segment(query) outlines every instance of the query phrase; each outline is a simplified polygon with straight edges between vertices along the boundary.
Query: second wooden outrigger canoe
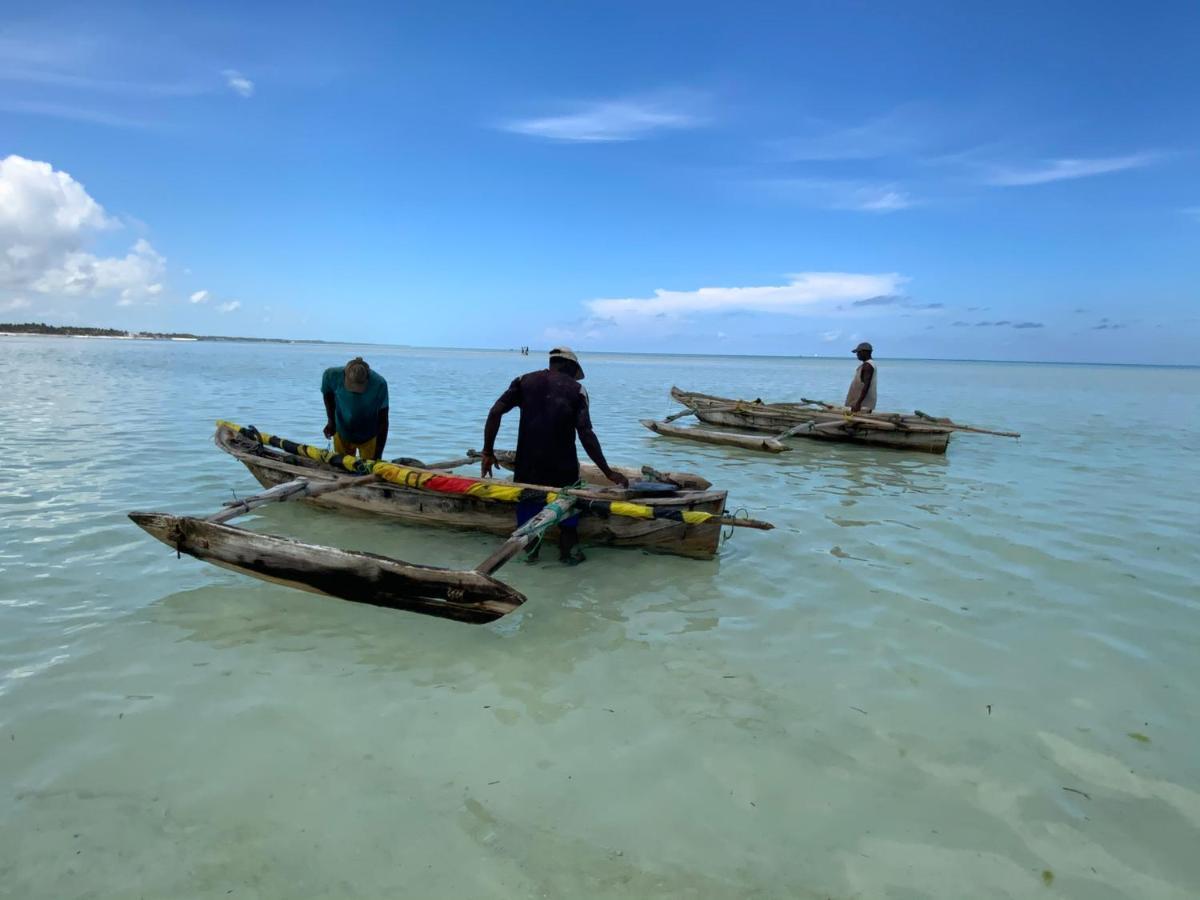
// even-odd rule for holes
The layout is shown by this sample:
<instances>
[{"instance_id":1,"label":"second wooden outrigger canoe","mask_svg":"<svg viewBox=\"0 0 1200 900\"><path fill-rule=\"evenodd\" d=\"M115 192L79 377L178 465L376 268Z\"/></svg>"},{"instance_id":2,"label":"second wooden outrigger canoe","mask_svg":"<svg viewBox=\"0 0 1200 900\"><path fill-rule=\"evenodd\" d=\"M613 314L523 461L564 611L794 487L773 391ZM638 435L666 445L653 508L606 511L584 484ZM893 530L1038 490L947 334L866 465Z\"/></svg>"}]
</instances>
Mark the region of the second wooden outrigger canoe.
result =
<instances>
[{"instance_id":1,"label":"second wooden outrigger canoe","mask_svg":"<svg viewBox=\"0 0 1200 900\"><path fill-rule=\"evenodd\" d=\"M739 400L686 391L673 386L671 397L686 407L702 422L712 425L782 436L862 444L940 454L944 454L954 429L913 416L883 413L872 415L847 415L844 410L825 409L815 405Z\"/></svg>"}]
</instances>

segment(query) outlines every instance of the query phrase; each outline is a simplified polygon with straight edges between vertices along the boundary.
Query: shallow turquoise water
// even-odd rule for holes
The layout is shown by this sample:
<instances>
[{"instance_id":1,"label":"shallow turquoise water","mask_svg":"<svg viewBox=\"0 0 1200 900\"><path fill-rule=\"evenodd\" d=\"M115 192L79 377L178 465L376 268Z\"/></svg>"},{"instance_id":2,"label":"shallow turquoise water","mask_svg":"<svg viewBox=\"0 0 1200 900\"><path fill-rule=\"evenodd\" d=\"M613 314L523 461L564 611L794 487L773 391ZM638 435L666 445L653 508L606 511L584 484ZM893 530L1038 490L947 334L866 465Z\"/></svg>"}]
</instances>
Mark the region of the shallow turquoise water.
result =
<instances>
[{"instance_id":1,"label":"shallow turquoise water","mask_svg":"<svg viewBox=\"0 0 1200 900\"><path fill-rule=\"evenodd\" d=\"M223 416L299 439L316 439L324 416L317 390L322 368L361 351L389 380L393 405L390 455L447 456L478 445L486 408L512 377L535 363L514 354L365 348L0 338L0 877L12 897L308 896L521 897L1193 897L1200 893L1200 606L1198 541L1200 370L882 361L880 402L1025 432L1023 440L956 436L946 458L812 443L776 458L665 440L640 428L637 419L671 412L669 386L764 398L843 395L853 361L585 356L596 427L611 460L702 472L775 532L739 532L713 564L597 548L584 568L508 566L502 576L531 598L519 614L482 628L321 599L177 558L124 519L130 508L203 513L256 486L243 468L211 445L212 420ZM497 540L282 505L250 520L253 527L438 565L473 566Z\"/></svg>"}]
</instances>

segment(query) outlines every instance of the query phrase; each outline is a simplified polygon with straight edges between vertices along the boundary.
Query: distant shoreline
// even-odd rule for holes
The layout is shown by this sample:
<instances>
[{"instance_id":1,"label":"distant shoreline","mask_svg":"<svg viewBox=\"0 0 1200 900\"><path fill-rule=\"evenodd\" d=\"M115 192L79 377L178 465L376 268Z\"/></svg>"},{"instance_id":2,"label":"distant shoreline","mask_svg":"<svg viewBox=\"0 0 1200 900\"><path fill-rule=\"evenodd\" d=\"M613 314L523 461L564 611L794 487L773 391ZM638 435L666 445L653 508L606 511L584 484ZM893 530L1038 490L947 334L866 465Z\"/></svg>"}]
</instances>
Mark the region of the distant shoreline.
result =
<instances>
[{"instance_id":1,"label":"distant shoreline","mask_svg":"<svg viewBox=\"0 0 1200 900\"><path fill-rule=\"evenodd\" d=\"M218 342L296 344L339 344L343 342L310 339L261 338L211 335L200 335L189 333L126 331L115 329L78 326L52 326L41 323L0 323L0 337L66 337L111 340L139 340L189 342Z\"/></svg>"}]
</instances>

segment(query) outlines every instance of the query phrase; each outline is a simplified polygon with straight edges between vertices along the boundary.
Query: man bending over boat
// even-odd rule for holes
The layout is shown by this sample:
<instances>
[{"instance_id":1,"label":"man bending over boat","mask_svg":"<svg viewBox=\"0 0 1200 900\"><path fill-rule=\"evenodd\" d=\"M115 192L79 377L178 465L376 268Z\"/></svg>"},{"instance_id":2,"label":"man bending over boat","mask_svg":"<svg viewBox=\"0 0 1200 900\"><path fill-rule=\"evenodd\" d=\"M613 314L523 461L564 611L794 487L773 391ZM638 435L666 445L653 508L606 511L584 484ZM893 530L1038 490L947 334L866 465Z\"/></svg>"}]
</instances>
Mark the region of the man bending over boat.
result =
<instances>
[{"instance_id":1,"label":"man bending over boat","mask_svg":"<svg viewBox=\"0 0 1200 900\"><path fill-rule=\"evenodd\" d=\"M519 483L566 488L578 482L580 475L575 439L576 433L588 455L608 480L625 487L629 480L608 465L591 423L587 391L579 383L585 376L575 354L567 346L550 350L548 368L517 377L491 408L486 422L481 463L481 476L490 477L496 464L494 445L503 416L517 406L521 410L515 463L514 480ZM560 561L573 566L584 559L578 545L578 516L572 516L559 524ZM518 503L517 522L519 526L542 510L546 502L540 498Z\"/></svg>"},{"instance_id":2,"label":"man bending over boat","mask_svg":"<svg viewBox=\"0 0 1200 900\"><path fill-rule=\"evenodd\" d=\"M863 411L869 413L874 410L876 402L876 366L872 359L873 347L869 342L862 342L853 351L860 362L848 391L845 404L853 412Z\"/></svg>"},{"instance_id":3,"label":"man bending over boat","mask_svg":"<svg viewBox=\"0 0 1200 900\"><path fill-rule=\"evenodd\" d=\"M332 439L335 453L352 456L358 454L364 459L382 459L385 448L389 426L389 404L387 382L360 357L355 357L343 367L332 367L324 370L321 389L327 414L327 423L324 429L324 437Z\"/></svg>"}]
</instances>

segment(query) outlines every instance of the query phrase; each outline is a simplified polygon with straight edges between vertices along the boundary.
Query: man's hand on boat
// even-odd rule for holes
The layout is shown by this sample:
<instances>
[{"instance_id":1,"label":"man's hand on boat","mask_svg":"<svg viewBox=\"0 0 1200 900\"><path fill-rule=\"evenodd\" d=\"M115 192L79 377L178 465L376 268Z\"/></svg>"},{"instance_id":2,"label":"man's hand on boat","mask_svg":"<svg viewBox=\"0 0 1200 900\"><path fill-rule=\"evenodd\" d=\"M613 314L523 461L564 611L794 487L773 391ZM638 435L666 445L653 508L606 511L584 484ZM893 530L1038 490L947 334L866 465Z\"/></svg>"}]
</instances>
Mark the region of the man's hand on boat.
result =
<instances>
[{"instance_id":1,"label":"man's hand on boat","mask_svg":"<svg viewBox=\"0 0 1200 900\"><path fill-rule=\"evenodd\" d=\"M333 422L328 422L323 430L324 437L327 439L332 439L335 433L336 428Z\"/></svg>"},{"instance_id":2,"label":"man's hand on boat","mask_svg":"<svg viewBox=\"0 0 1200 900\"><path fill-rule=\"evenodd\" d=\"M620 487L625 488L629 487L629 480L623 473L611 470L604 473L606 477Z\"/></svg>"},{"instance_id":3,"label":"man's hand on boat","mask_svg":"<svg viewBox=\"0 0 1200 900\"><path fill-rule=\"evenodd\" d=\"M481 478L490 478L493 474L493 467L498 464L494 452L485 449L480 456L481 474Z\"/></svg>"}]
</instances>

